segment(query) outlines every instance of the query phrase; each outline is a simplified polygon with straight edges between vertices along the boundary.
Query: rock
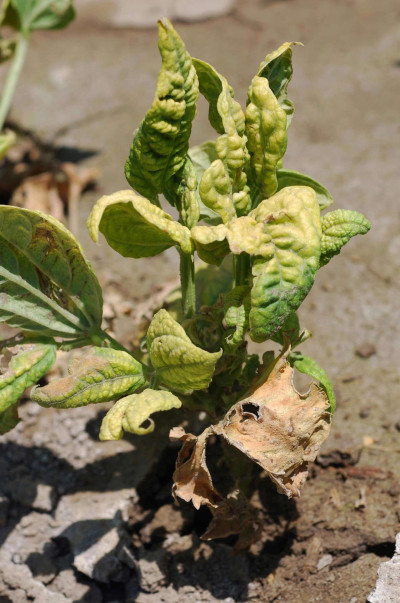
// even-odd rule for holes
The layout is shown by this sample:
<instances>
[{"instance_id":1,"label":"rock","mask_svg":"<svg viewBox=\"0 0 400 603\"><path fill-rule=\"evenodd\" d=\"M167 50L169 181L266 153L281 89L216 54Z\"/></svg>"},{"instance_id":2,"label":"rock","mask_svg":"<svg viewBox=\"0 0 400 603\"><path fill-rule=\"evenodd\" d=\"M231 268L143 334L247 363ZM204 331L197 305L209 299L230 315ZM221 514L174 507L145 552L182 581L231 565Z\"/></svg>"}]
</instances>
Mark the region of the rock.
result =
<instances>
[{"instance_id":1,"label":"rock","mask_svg":"<svg viewBox=\"0 0 400 603\"><path fill-rule=\"evenodd\" d=\"M5 526L7 522L7 521L9 506L10 501L9 500L6 496L0 495L0 527Z\"/></svg>"},{"instance_id":2,"label":"rock","mask_svg":"<svg viewBox=\"0 0 400 603\"><path fill-rule=\"evenodd\" d=\"M140 585L142 590L148 593L154 593L158 591L160 587L166 585L167 581L168 560L166 551L161 549L157 549L153 551L147 551L143 550L140 554L138 563L140 574Z\"/></svg>"},{"instance_id":3,"label":"rock","mask_svg":"<svg viewBox=\"0 0 400 603\"><path fill-rule=\"evenodd\" d=\"M365 342L359 346L355 349L355 354L359 357L364 359L368 358L373 355L376 354L376 346L373 344L369 342Z\"/></svg>"},{"instance_id":4,"label":"rock","mask_svg":"<svg viewBox=\"0 0 400 603\"><path fill-rule=\"evenodd\" d=\"M51 486L43 484L39 484L27 477L13 480L7 483L7 491L10 497L15 501L25 506L41 511L51 512L54 508L56 503L56 494L55 489Z\"/></svg>"},{"instance_id":5,"label":"rock","mask_svg":"<svg viewBox=\"0 0 400 603\"><path fill-rule=\"evenodd\" d=\"M7 588L4 592L12 591L13 595L12 603L24 603L27 601L33 601L37 603L72 603L72 599L66 597L60 593L56 593L50 590L40 582L34 578L26 565L14 565L6 553L0 553L0 596L2 593L2 585Z\"/></svg>"},{"instance_id":6,"label":"rock","mask_svg":"<svg viewBox=\"0 0 400 603\"><path fill-rule=\"evenodd\" d=\"M333 556L329 554L325 554L318 560L317 567L317 571L321 571L323 568L327 567L331 564L333 560Z\"/></svg>"},{"instance_id":7,"label":"rock","mask_svg":"<svg viewBox=\"0 0 400 603\"><path fill-rule=\"evenodd\" d=\"M50 588L55 591L61 593L68 598L74 601L85 601L85 603L96 603L102 600L102 594L100 589L94 584L91 585L83 583L77 579L75 572L71 569L65 569L60 572L51 584Z\"/></svg>"},{"instance_id":8,"label":"rock","mask_svg":"<svg viewBox=\"0 0 400 603\"><path fill-rule=\"evenodd\" d=\"M108 2L101 11L101 15L95 10L96 0L80 0L81 11L91 17L95 14L109 25L120 27L137 27L142 28L155 27L158 19L165 17L174 20L193 22L212 18L229 13L234 8L235 0L203 0L199 2L195 0L145 0L115 0Z\"/></svg>"},{"instance_id":9,"label":"rock","mask_svg":"<svg viewBox=\"0 0 400 603\"><path fill-rule=\"evenodd\" d=\"M400 532L396 538L396 546L395 553L392 559L381 564L378 571L378 579L374 590L370 594L367 599L368 603L397 603L400 599Z\"/></svg>"}]
</instances>

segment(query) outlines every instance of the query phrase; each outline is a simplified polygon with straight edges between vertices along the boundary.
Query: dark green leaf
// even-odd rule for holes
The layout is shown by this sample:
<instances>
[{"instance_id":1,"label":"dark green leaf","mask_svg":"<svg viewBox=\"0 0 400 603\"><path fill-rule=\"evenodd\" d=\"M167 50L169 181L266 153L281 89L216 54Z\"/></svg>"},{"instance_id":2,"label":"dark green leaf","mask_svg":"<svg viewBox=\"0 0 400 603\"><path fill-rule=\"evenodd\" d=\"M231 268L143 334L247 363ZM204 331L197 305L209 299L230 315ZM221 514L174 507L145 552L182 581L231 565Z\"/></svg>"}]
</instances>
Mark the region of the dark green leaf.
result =
<instances>
[{"instance_id":1,"label":"dark green leaf","mask_svg":"<svg viewBox=\"0 0 400 603\"><path fill-rule=\"evenodd\" d=\"M333 198L327 189L317 181L306 175L300 173L294 170L282 169L277 170L278 187L277 191L289 186L308 186L313 189L316 193L319 205L321 211L330 206L333 202Z\"/></svg>"}]
</instances>

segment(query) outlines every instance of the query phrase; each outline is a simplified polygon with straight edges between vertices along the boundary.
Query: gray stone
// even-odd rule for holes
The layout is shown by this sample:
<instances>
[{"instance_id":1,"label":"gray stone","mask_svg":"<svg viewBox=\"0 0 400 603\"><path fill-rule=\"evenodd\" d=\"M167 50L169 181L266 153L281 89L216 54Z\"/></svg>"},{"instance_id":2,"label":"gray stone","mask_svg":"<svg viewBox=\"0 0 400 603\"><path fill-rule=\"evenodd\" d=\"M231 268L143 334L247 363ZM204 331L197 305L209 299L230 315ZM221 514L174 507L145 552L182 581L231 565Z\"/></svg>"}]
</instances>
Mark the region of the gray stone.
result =
<instances>
[{"instance_id":1,"label":"gray stone","mask_svg":"<svg viewBox=\"0 0 400 603\"><path fill-rule=\"evenodd\" d=\"M140 572L140 585L142 590L149 593L153 593L157 592L159 588L167 583L167 566L168 560L166 551L161 549L151 551L146 551L142 550L139 556L138 564Z\"/></svg>"},{"instance_id":2,"label":"gray stone","mask_svg":"<svg viewBox=\"0 0 400 603\"><path fill-rule=\"evenodd\" d=\"M23 505L37 510L50 512L54 509L56 501L56 492L52 486L43 484L39 484L27 477L16 479L8 482L7 489L9 496L15 501Z\"/></svg>"},{"instance_id":3,"label":"gray stone","mask_svg":"<svg viewBox=\"0 0 400 603\"><path fill-rule=\"evenodd\" d=\"M400 532L396 538L396 547L394 556L391 560L381 564L378 571L378 579L374 590L370 594L367 600L370 603L398 603L400 600Z\"/></svg>"},{"instance_id":4,"label":"gray stone","mask_svg":"<svg viewBox=\"0 0 400 603\"><path fill-rule=\"evenodd\" d=\"M324 554L318 561L317 566L317 570L320 571L331 564L333 560L333 556L330 554Z\"/></svg>"}]
</instances>

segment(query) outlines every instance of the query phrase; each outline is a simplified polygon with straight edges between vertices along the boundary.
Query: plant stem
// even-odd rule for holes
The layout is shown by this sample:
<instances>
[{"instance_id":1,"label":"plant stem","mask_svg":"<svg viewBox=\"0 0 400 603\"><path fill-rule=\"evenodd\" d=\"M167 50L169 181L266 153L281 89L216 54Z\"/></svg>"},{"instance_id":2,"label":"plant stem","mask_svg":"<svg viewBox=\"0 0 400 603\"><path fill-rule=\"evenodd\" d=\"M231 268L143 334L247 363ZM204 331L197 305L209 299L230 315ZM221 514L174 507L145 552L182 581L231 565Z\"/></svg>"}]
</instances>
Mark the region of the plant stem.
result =
<instances>
[{"instance_id":1,"label":"plant stem","mask_svg":"<svg viewBox=\"0 0 400 603\"><path fill-rule=\"evenodd\" d=\"M240 255L234 256L234 285L236 286L247 285L250 269L250 259L249 255L245 253L241 253Z\"/></svg>"},{"instance_id":2,"label":"plant stem","mask_svg":"<svg viewBox=\"0 0 400 603\"><path fill-rule=\"evenodd\" d=\"M21 33L18 38L14 58L8 73L6 83L0 101L0 131L3 130L4 124L9 111L17 84L22 70L26 55L28 43L28 34Z\"/></svg>"},{"instance_id":3,"label":"plant stem","mask_svg":"<svg viewBox=\"0 0 400 603\"><path fill-rule=\"evenodd\" d=\"M121 351L127 352L129 354L131 353L121 344L105 331L101 331L100 335L106 339L107 339L110 344L110 347L116 350Z\"/></svg>"},{"instance_id":4,"label":"plant stem","mask_svg":"<svg viewBox=\"0 0 400 603\"><path fill-rule=\"evenodd\" d=\"M188 254L180 253L180 271L182 295L182 305L184 317L189 318L195 314L196 310L195 280L194 257L192 254Z\"/></svg>"}]
</instances>

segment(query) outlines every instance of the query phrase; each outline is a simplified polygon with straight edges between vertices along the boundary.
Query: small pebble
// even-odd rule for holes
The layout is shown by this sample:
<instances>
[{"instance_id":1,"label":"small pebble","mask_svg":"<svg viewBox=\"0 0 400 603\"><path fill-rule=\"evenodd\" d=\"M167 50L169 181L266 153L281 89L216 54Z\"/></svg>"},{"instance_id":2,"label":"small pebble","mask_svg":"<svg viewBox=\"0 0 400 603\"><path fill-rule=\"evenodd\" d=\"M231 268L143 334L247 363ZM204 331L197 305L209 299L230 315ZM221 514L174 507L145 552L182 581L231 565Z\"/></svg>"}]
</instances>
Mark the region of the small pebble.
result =
<instances>
[{"instance_id":1,"label":"small pebble","mask_svg":"<svg viewBox=\"0 0 400 603\"><path fill-rule=\"evenodd\" d=\"M360 409L359 416L361 418L367 418L370 414L370 407L369 409L368 407L361 410Z\"/></svg>"},{"instance_id":2,"label":"small pebble","mask_svg":"<svg viewBox=\"0 0 400 603\"><path fill-rule=\"evenodd\" d=\"M367 342L366 342L358 346L355 350L355 354L361 358L365 359L368 358L373 355L376 354L376 348L374 344Z\"/></svg>"}]
</instances>

